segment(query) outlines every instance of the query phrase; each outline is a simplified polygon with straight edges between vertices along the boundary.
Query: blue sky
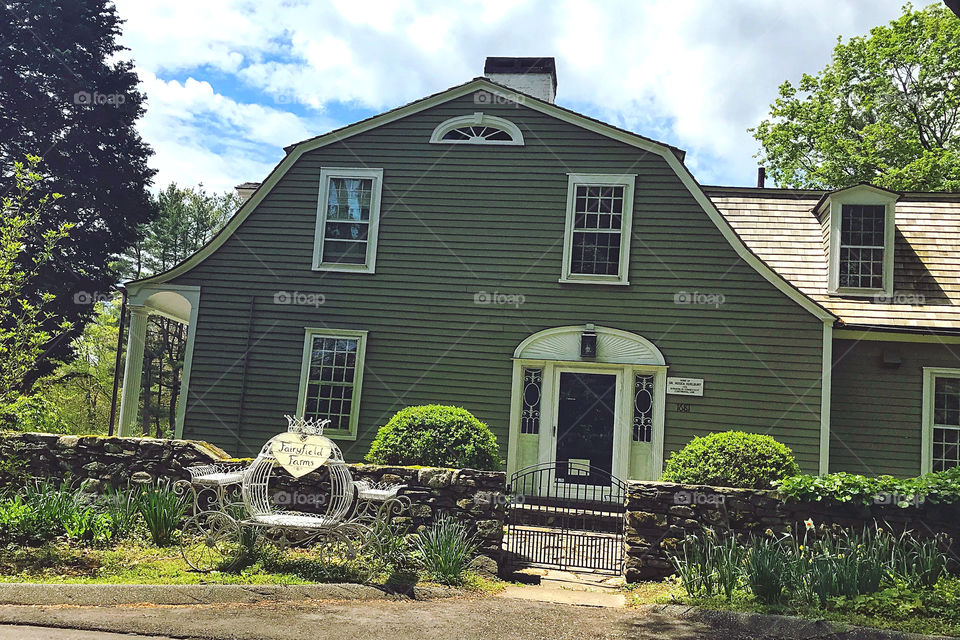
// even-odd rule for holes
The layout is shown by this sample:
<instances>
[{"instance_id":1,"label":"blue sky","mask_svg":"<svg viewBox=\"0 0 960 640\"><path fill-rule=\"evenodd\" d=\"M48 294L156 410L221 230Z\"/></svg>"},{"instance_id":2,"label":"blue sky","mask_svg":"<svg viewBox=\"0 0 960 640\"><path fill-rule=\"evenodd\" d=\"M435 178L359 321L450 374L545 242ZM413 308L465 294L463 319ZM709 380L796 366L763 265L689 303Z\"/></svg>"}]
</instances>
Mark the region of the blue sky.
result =
<instances>
[{"instance_id":1,"label":"blue sky","mask_svg":"<svg viewBox=\"0 0 960 640\"><path fill-rule=\"evenodd\" d=\"M783 80L796 81L803 72L815 72L827 63L837 38L860 35L900 15L900 0L808 0L801 4L760 0L687 0L531 2L400 2L348 0L262 2L223 0L147 2L140 0L117 0L117 9L126 22L121 40L137 67L149 105L138 129L156 153L151 163L158 171L156 187L174 181L184 185L202 183L211 190L225 190L243 181L261 181L282 156L285 145L373 115L478 76L488 55L555 56L558 66L558 104L688 150L687 164L702 184L750 185L755 182L757 145L746 129L761 121Z\"/></svg>"}]
</instances>

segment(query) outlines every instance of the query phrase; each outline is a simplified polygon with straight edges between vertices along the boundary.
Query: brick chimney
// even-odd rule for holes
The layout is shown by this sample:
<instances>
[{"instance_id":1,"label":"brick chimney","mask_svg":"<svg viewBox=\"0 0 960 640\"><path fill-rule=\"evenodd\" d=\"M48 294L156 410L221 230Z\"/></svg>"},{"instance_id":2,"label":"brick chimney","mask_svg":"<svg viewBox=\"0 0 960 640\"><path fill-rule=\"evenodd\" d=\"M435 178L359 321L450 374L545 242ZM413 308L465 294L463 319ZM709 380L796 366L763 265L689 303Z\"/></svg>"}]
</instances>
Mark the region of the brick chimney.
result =
<instances>
[{"instance_id":1,"label":"brick chimney","mask_svg":"<svg viewBox=\"0 0 960 640\"><path fill-rule=\"evenodd\" d=\"M484 76L494 82L550 103L554 103L557 86L557 77L555 59L551 57L538 58L534 57L487 57L484 68Z\"/></svg>"}]
</instances>

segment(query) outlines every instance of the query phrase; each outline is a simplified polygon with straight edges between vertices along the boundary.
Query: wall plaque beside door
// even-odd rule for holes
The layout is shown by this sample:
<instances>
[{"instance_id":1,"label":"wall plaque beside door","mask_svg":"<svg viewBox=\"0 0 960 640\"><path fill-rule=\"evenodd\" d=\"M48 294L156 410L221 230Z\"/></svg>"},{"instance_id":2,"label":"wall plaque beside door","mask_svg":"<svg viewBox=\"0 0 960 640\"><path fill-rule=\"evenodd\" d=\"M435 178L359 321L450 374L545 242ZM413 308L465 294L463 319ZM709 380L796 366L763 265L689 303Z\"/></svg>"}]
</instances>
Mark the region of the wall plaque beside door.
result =
<instances>
[{"instance_id":1,"label":"wall plaque beside door","mask_svg":"<svg viewBox=\"0 0 960 640\"><path fill-rule=\"evenodd\" d=\"M666 393L676 395L699 396L703 396L704 383L704 379L676 377L668 377L666 383Z\"/></svg>"}]
</instances>

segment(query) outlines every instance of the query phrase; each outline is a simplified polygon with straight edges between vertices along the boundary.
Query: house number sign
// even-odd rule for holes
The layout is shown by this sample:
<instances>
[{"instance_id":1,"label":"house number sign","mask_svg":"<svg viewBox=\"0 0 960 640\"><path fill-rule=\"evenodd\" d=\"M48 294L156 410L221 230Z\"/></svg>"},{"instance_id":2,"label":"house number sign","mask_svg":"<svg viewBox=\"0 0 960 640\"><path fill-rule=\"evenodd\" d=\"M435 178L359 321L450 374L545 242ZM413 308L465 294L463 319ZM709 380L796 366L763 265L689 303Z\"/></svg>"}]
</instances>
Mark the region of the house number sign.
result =
<instances>
[{"instance_id":1,"label":"house number sign","mask_svg":"<svg viewBox=\"0 0 960 640\"><path fill-rule=\"evenodd\" d=\"M703 396L704 379L675 377L667 377L666 393L675 395L698 396Z\"/></svg>"},{"instance_id":2,"label":"house number sign","mask_svg":"<svg viewBox=\"0 0 960 640\"><path fill-rule=\"evenodd\" d=\"M324 436L310 435L306 436L295 433L284 433L275 437L271 445L271 452L279 464L295 478L299 478L324 465L331 455L332 449L330 440Z\"/></svg>"}]
</instances>

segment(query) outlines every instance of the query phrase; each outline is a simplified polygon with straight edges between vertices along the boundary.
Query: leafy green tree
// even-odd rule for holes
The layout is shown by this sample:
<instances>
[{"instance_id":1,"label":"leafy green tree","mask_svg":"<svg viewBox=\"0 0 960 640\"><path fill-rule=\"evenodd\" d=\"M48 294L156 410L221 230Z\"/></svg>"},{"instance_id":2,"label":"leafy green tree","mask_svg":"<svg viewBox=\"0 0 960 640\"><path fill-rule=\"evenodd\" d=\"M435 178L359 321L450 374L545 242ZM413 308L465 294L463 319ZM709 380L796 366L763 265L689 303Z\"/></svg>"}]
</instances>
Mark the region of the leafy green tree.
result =
<instances>
[{"instance_id":1,"label":"leafy green tree","mask_svg":"<svg viewBox=\"0 0 960 640\"><path fill-rule=\"evenodd\" d=\"M194 253L219 231L242 202L234 192L209 193L200 185L196 187L181 187L172 182L152 199L159 213L157 217L141 229L142 240L132 246L123 258L121 270L128 278L137 279L168 270ZM175 420L185 350L186 334L185 327L174 320L152 315L148 329L145 349L140 416L143 433L158 436L171 433Z\"/></svg>"},{"instance_id":2,"label":"leafy green tree","mask_svg":"<svg viewBox=\"0 0 960 640\"><path fill-rule=\"evenodd\" d=\"M3 197L0 219L0 420L8 426L18 423L16 407L23 406L24 398L29 398L29 381L39 357L56 333L47 328L53 325L59 334L71 331L70 321L56 319L50 308L55 295L37 288L40 271L51 259L54 251L74 226L63 221L55 227L40 230L47 205L60 199L60 194L46 192L47 182L38 171L40 157L28 155L25 162L14 162L13 167L14 189L12 195Z\"/></svg>"},{"instance_id":3,"label":"leafy green tree","mask_svg":"<svg viewBox=\"0 0 960 640\"><path fill-rule=\"evenodd\" d=\"M135 121L144 113L144 100L132 62L120 58L124 50L117 42L122 22L110 0L5 0L0 22L0 165L7 169L30 152L42 156L51 190L65 195L62 200L48 202L38 231L59 229L64 222L75 225L68 238L64 238L53 258L42 264L31 284L34 292L45 291L54 295L47 308L52 313L46 328L53 332L60 319L71 321L72 329L45 349L25 382L29 383L52 368L51 362L69 357L71 342L93 312L94 301L106 294L118 281L111 262L137 240L139 228L156 214L147 189L154 172L146 163L152 152L136 132ZM8 171L0 171L0 193L10 193L16 178Z\"/></svg>"},{"instance_id":4,"label":"leafy green tree","mask_svg":"<svg viewBox=\"0 0 960 640\"><path fill-rule=\"evenodd\" d=\"M894 190L960 191L960 20L942 5L931 5L918 11L906 4L902 16L885 26L874 27L868 36L851 38L845 45L838 39L830 64L815 75L804 74L797 86L784 82L766 120L751 130L763 149L758 155L776 183L782 186L835 189L865 181Z\"/></svg>"},{"instance_id":5,"label":"leafy green tree","mask_svg":"<svg viewBox=\"0 0 960 640\"><path fill-rule=\"evenodd\" d=\"M75 433L104 433L108 430L121 297L97 300L94 319L71 344L71 357L36 385L44 402L36 400L22 409L34 430L61 431ZM140 238L114 266L124 280L142 278L168 269L192 254L223 226L240 204L239 198L231 193L208 193L201 186L184 188L171 184L151 199L160 214L140 229ZM146 339L141 402L142 433L159 437L171 434L174 423L185 349L185 328L177 322L152 315Z\"/></svg>"},{"instance_id":6,"label":"leafy green tree","mask_svg":"<svg viewBox=\"0 0 960 640\"><path fill-rule=\"evenodd\" d=\"M82 434L108 432L120 307L118 298L110 301L97 303L94 319L85 326L82 334L73 340L73 356L50 375L38 381L35 387L38 396L43 398L43 403L35 402L30 405L32 411L31 430L55 431Z\"/></svg>"}]
</instances>

